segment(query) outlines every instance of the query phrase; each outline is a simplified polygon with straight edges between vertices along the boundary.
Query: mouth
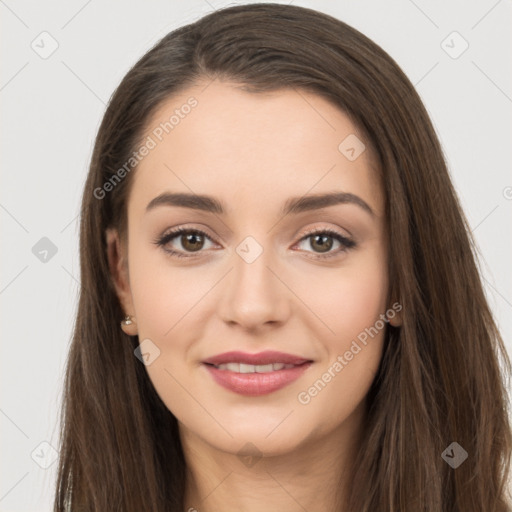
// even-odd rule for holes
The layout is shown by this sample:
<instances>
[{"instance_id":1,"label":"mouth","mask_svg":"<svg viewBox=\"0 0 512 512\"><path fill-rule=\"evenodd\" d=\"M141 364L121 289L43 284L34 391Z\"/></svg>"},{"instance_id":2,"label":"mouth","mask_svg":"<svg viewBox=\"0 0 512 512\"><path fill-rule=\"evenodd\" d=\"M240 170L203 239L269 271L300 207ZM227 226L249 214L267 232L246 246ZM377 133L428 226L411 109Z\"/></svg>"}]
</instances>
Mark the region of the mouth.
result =
<instances>
[{"instance_id":1,"label":"mouth","mask_svg":"<svg viewBox=\"0 0 512 512\"><path fill-rule=\"evenodd\" d=\"M289 369L299 365L280 363L271 363L263 365L254 365L234 362L232 363L228 363L217 365L210 364L218 370L247 374L252 373L265 373L283 370L284 369Z\"/></svg>"},{"instance_id":2,"label":"mouth","mask_svg":"<svg viewBox=\"0 0 512 512\"><path fill-rule=\"evenodd\" d=\"M232 392L247 396L258 396L268 394L283 388L296 380L312 365L313 361L297 356L271 351L255 354L251 354L239 352L224 353L206 360L202 363L216 383Z\"/></svg>"}]
</instances>

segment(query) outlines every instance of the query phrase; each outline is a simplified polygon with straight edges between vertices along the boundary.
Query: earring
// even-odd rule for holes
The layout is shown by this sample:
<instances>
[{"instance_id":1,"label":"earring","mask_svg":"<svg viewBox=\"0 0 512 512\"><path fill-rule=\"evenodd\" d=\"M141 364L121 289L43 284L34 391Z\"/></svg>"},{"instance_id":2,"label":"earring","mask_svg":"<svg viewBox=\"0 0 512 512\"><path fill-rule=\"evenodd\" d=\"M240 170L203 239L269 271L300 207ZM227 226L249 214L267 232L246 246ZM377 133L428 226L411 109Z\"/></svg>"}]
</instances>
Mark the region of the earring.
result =
<instances>
[{"instance_id":1,"label":"earring","mask_svg":"<svg viewBox=\"0 0 512 512\"><path fill-rule=\"evenodd\" d=\"M130 317L132 316L128 315L121 321L121 327L125 326L129 326L130 325L135 321L135 317Z\"/></svg>"}]
</instances>

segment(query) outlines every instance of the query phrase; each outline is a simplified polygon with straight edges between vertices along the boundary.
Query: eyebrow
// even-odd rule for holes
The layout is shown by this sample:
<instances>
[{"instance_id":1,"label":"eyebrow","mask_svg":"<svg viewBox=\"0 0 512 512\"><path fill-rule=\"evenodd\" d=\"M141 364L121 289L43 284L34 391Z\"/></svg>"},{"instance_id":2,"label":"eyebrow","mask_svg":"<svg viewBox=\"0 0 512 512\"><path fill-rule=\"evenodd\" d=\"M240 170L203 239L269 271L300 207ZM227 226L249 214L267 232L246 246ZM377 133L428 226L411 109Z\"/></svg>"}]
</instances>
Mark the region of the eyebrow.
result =
<instances>
[{"instance_id":1,"label":"eyebrow","mask_svg":"<svg viewBox=\"0 0 512 512\"><path fill-rule=\"evenodd\" d=\"M361 208L372 216L376 214L369 205L363 199L356 195L345 192L334 192L332 193L320 194L289 198L284 204L281 210L281 215L296 214L304 212L328 207L340 204L352 204ZM178 193L164 192L150 201L146 208L146 213L159 206L176 206L205 211L221 215L225 213L222 203L215 198L210 196L185 193Z\"/></svg>"}]
</instances>

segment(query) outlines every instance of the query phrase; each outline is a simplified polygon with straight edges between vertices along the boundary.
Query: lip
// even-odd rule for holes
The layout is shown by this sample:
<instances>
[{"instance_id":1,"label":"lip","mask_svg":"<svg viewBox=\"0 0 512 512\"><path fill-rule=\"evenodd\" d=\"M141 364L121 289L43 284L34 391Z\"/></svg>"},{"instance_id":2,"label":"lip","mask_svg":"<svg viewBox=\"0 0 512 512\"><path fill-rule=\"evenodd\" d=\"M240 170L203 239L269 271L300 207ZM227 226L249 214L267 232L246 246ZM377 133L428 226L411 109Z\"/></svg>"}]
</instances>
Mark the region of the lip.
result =
<instances>
[{"instance_id":1,"label":"lip","mask_svg":"<svg viewBox=\"0 0 512 512\"><path fill-rule=\"evenodd\" d=\"M234 351L217 355L203 361L203 365L214 379L217 384L233 392L247 396L259 396L268 394L283 388L296 380L312 365L313 361L293 355L274 351L268 351L252 354ZM255 365L263 365L273 363L293 364L294 367L262 373L240 373L228 370L221 370L213 366L233 362Z\"/></svg>"},{"instance_id":2,"label":"lip","mask_svg":"<svg viewBox=\"0 0 512 512\"><path fill-rule=\"evenodd\" d=\"M203 361L204 364L217 365L229 363L241 363L255 365L263 365L273 363L277 363L292 364L298 366L310 361L306 358L276 351L265 351L253 354L239 351L231 351L211 357Z\"/></svg>"}]
</instances>

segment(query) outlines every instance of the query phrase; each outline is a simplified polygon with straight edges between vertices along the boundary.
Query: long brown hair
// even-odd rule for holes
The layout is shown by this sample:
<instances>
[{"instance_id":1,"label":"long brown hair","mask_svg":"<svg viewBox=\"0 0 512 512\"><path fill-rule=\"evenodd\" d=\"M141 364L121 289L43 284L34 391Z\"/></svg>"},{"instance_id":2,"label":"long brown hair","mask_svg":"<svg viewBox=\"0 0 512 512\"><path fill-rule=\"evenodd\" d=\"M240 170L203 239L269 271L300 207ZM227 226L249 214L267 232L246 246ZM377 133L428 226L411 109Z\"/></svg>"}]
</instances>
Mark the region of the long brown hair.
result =
<instances>
[{"instance_id":1,"label":"long brown hair","mask_svg":"<svg viewBox=\"0 0 512 512\"><path fill-rule=\"evenodd\" d=\"M368 420L347 499L347 511L511 512L507 489L512 441L506 381L511 372L511 363L485 297L477 261L479 254L452 184L435 130L414 87L392 58L359 31L326 14L296 6L262 3L224 8L169 33L133 66L112 96L97 135L82 200L80 231L81 287L76 321L66 369L61 422L61 446L54 511L182 511L186 470L176 419L157 395L144 367L134 355L139 338L125 335L118 325L124 314L111 279L106 252L105 230L115 226L124 238L127 226L127 199L136 167L102 196L97 193L129 159L142 138L147 121L164 100L200 80L227 79L253 93L288 88L313 92L333 102L359 127L377 157L384 191L389 242L389 298L398 298L403 307L403 326L387 330L381 365L370 390ZM441 455L455 441L469 454L467 460L454 470Z\"/></svg>"}]
</instances>

